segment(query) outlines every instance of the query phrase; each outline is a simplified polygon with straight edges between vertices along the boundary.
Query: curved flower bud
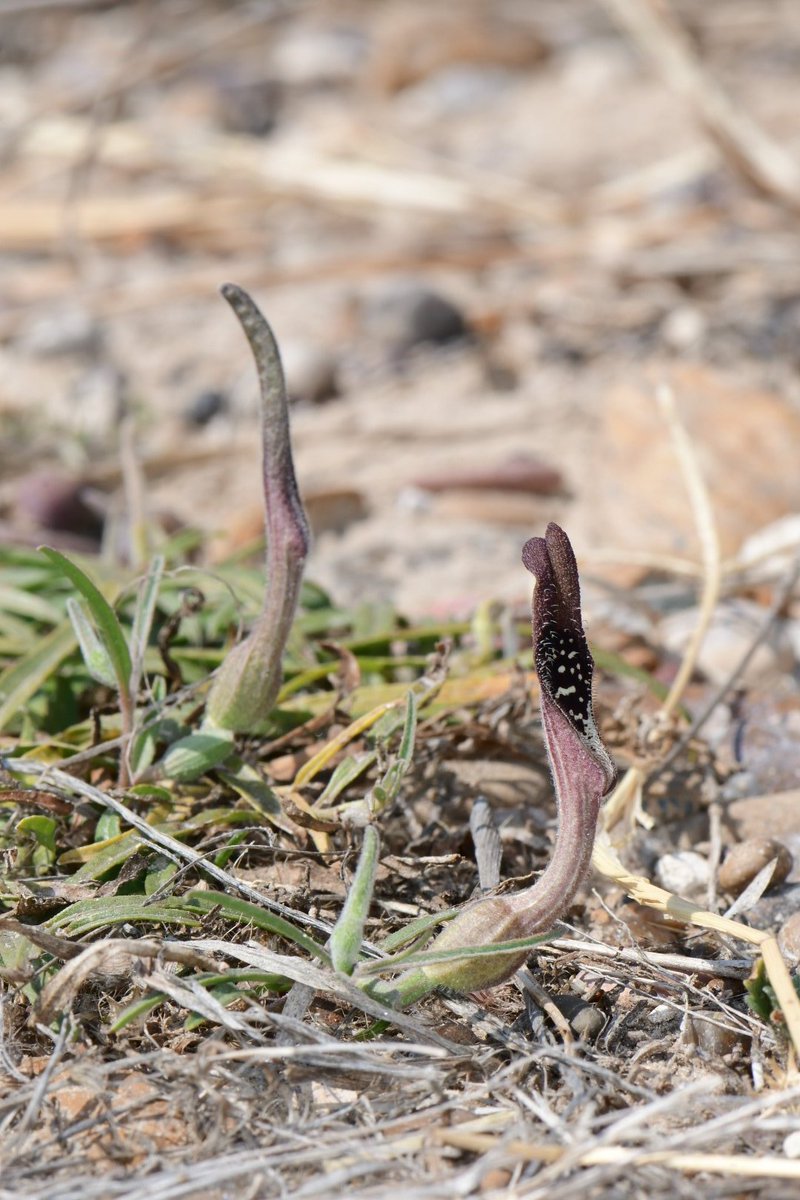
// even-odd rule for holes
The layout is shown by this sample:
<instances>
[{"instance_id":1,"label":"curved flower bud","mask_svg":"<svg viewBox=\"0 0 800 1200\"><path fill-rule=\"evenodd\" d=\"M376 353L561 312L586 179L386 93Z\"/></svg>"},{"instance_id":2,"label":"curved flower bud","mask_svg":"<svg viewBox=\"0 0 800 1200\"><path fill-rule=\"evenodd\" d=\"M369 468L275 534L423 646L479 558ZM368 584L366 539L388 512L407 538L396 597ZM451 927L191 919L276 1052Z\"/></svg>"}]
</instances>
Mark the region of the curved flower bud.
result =
<instances>
[{"instance_id":1,"label":"curved flower bud","mask_svg":"<svg viewBox=\"0 0 800 1200\"><path fill-rule=\"evenodd\" d=\"M436 953L532 937L547 930L569 906L589 866L600 804L616 779L615 768L600 739L593 716L592 685L593 663L581 622L579 577L575 557L568 537L559 526L550 523L545 538L530 538L523 550L523 563L537 577L532 606L534 656L540 684L541 710L546 747L555 787L559 822L552 858L535 885L515 895L487 897L468 904L443 930L428 949ZM436 986L447 986L459 991L472 991L501 983L526 961L528 949L425 965L388 985L399 1004L408 1004Z\"/></svg>"},{"instance_id":2,"label":"curved flower bud","mask_svg":"<svg viewBox=\"0 0 800 1200\"><path fill-rule=\"evenodd\" d=\"M282 656L294 617L309 545L309 527L295 479L288 420L288 401L279 351L270 326L248 294L234 284L225 284L220 291L235 313L250 344L258 372L262 403L263 484L266 534L266 589L262 612L248 637L232 649L218 670L205 708L210 724L242 734L257 732L267 717L280 688Z\"/></svg>"}]
</instances>

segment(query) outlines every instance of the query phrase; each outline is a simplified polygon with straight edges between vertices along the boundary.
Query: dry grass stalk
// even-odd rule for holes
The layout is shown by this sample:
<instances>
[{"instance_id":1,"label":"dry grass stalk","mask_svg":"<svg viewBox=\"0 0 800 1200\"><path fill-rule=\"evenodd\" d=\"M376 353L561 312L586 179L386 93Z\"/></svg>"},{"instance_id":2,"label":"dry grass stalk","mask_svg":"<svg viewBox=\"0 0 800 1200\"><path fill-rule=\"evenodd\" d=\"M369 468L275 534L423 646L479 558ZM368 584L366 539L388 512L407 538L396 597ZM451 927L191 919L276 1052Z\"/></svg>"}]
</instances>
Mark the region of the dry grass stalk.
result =
<instances>
[{"instance_id":1,"label":"dry grass stalk","mask_svg":"<svg viewBox=\"0 0 800 1200\"><path fill-rule=\"evenodd\" d=\"M699 653L719 600L722 576L720 543L709 493L690 439L677 411L672 389L662 383L657 392L657 401L669 430L688 494L701 548L703 575L703 583L698 620L668 695L662 706L662 717L668 717L675 711L680 702L697 664Z\"/></svg>"},{"instance_id":2,"label":"dry grass stalk","mask_svg":"<svg viewBox=\"0 0 800 1200\"><path fill-rule=\"evenodd\" d=\"M736 937L758 947L786 1022L787 1030L796 1052L800 1054L800 1002L775 937L759 930L699 908L693 903L654 885L644 877L627 871L611 841L609 831L626 816L629 821L641 813L641 796L646 776L640 768L632 767L603 807L603 826L598 832L592 858L594 868L624 889L631 898L688 923ZM664 717L675 711L695 668L700 648L719 598L721 581L721 557L711 503L694 450L678 415L671 390L663 385L658 392L659 404L667 421L687 488L703 553L703 591L698 622L662 710Z\"/></svg>"},{"instance_id":3,"label":"dry grass stalk","mask_svg":"<svg viewBox=\"0 0 800 1200\"><path fill-rule=\"evenodd\" d=\"M739 109L705 68L682 29L672 16L665 0L602 0L610 13L652 60L667 84L684 97L728 164L761 192L796 212L800 207L800 167L750 116Z\"/></svg>"}]
</instances>

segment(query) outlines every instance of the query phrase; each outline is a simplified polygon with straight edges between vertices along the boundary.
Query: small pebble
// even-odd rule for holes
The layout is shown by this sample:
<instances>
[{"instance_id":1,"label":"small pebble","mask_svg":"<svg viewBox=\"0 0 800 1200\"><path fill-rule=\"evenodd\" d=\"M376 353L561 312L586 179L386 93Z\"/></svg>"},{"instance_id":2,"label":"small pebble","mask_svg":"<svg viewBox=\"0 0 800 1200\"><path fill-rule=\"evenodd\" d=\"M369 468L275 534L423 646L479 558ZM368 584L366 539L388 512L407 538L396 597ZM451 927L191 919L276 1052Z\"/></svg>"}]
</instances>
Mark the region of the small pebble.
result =
<instances>
[{"instance_id":1,"label":"small pebble","mask_svg":"<svg viewBox=\"0 0 800 1200\"><path fill-rule=\"evenodd\" d=\"M669 1026L677 1024L681 1017L681 1012L672 1005L662 1003L655 1006L647 1013L646 1018L648 1022L656 1026L660 1029L664 1029Z\"/></svg>"},{"instance_id":2,"label":"small pebble","mask_svg":"<svg viewBox=\"0 0 800 1200\"><path fill-rule=\"evenodd\" d=\"M219 81L217 90L220 107L220 116L223 127L230 132L244 134L255 137L265 137L273 131L277 123L281 100L281 85L273 78L259 78L247 80L225 77Z\"/></svg>"},{"instance_id":3,"label":"small pebble","mask_svg":"<svg viewBox=\"0 0 800 1200\"><path fill-rule=\"evenodd\" d=\"M212 421L217 416L226 412L229 406L228 398L223 392L216 390L203 390L196 395L184 410L183 417L186 424L198 428L204 427Z\"/></svg>"},{"instance_id":4,"label":"small pebble","mask_svg":"<svg viewBox=\"0 0 800 1200\"><path fill-rule=\"evenodd\" d=\"M716 1060L734 1051L742 1051L749 1043L749 1038L745 1033L727 1027L720 1023L722 1019L720 1013L708 1011L707 1020L702 1012L691 1013L687 1015L681 1035L681 1043L687 1046L696 1045L706 1057Z\"/></svg>"},{"instance_id":5,"label":"small pebble","mask_svg":"<svg viewBox=\"0 0 800 1200\"><path fill-rule=\"evenodd\" d=\"M402 353L422 344L443 344L466 337L469 331L466 320L458 307L449 299L425 285L414 280L400 280L364 297L361 306L361 318L366 336L387 346L396 352Z\"/></svg>"},{"instance_id":6,"label":"small pebble","mask_svg":"<svg viewBox=\"0 0 800 1200\"><path fill-rule=\"evenodd\" d=\"M54 471L38 470L25 475L17 481L15 503L16 512L25 520L45 530L72 533L99 539L103 529L103 518L96 508L91 506L85 497L87 489L85 482Z\"/></svg>"},{"instance_id":7,"label":"small pebble","mask_svg":"<svg viewBox=\"0 0 800 1200\"><path fill-rule=\"evenodd\" d=\"M319 89L352 84L354 77L361 69L367 50L367 40L363 31L355 24L348 24L342 19L329 26L298 23L276 38L271 48L270 65L272 75L292 88L312 88Z\"/></svg>"},{"instance_id":8,"label":"small pebble","mask_svg":"<svg viewBox=\"0 0 800 1200\"><path fill-rule=\"evenodd\" d=\"M678 351L685 351L701 343L706 332L707 324L706 318L700 310L692 306L683 306L671 310L667 315L661 325L661 336L669 348Z\"/></svg>"},{"instance_id":9,"label":"small pebble","mask_svg":"<svg viewBox=\"0 0 800 1200\"><path fill-rule=\"evenodd\" d=\"M281 346L281 355L290 401L321 404L340 395L337 360L327 350L300 342L284 341Z\"/></svg>"},{"instance_id":10,"label":"small pebble","mask_svg":"<svg viewBox=\"0 0 800 1200\"><path fill-rule=\"evenodd\" d=\"M602 1010L595 1005L587 1004L578 1011L570 1020L570 1026L577 1037L586 1042L593 1042L600 1034L606 1023L606 1018Z\"/></svg>"},{"instance_id":11,"label":"small pebble","mask_svg":"<svg viewBox=\"0 0 800 1200\"><path fill-rule=\"evenodd\" d=\"M800 964L800 912L795 912L783 923L778 934L779 947L786 958L794 965Z\"/></svg>"},{"instance_id":12,"label":"small pebble","mask_svg":"<svg viewBox=\"0 0 800 1200\"><path fill-rule=\"evenodd\" d=\"M733 846L720 867L718 873L718 881L721 889L733 895L739 895L763 868L772 860L776 860L771 882L769 886L773 887L785 881L792 869L793 863L792 856L783 844L771 838L759 838L743 841Z\"/></svg>"},{"instance_id":13,"label":"small pebble","mask_svg":"<svg viewBox=\"0 0 800 1200\"><path fill-rule=\"evenodd\" d=\"M758 629L763 619L763 608L751 600L730 599L722 602L717 608L703 641L698 666L712 684L720 684L728 678L731 663L738 661L751 646L754 629ZM744 682L751 685L771 680L779 673L793 670L794 660L782 622L777 622L766 640L760 644L750 659L742 678ZM661 634L665 647L675 654L682 655L696 627L699 610L693 606L670 613L661 623Z\"/></svg>"},{"instance_id":14,"label":"small pebble","mask_svg":"<svg viewBox=\"0 0 800 1200\"><path fill-rule=\"evenodd\" d=\"M571 1029L578 1038L587 1042L595 1040L606 1024L606 1016L598 1006L589 1003L574 994L558 994L553 996L554 1003L568 1021Z\"/></svg>"},{"instance_id":15,"label":"small pebble","mask_svg":"<svg viewBox=\"0 0 800 1200\"><path fill-rule=\"evenodd\" d=\"M786 1137L783 1144L783 1151L786 1157L790 1159L796 1159L800 1158L800 1130L795 1130Z\"/></svg>"},{"instance_id":16,"label":"small pebble","mask_svg":"<svg viewBox=\"0 0 800 1200\"><path fill-rule=\"evenodd\" d=\"M666 890L682 895L696 892L707 885L709 876L708 860L695 851L680 851L662 856L657 863L655 873L657 881Z\"/></svg>"},{"instance_id":17,"label":"small pebble","mask_svg":"<svg viewBox=\"0 0 800 1200\"><path fill-rule=\"evenodd\" d=\"M42 357L54 357L71 354L91 356L99 351L102 339L101 329L92 316L85 310L71 306L66 309L50 313L42 317L30 326L23 340L27 353Z\"/></svg>"}]
</instances>

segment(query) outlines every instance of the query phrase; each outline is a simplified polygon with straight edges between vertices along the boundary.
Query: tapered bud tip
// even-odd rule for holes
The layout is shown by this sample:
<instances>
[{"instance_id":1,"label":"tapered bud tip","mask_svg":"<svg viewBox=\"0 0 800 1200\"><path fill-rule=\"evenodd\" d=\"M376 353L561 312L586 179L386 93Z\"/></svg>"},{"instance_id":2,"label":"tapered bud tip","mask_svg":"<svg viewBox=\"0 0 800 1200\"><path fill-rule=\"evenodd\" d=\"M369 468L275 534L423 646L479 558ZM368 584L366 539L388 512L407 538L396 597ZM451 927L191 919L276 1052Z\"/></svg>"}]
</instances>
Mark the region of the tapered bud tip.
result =
<instances>
[{"instance_id":1,"label":"tapered bud tip","mask_svg":"<svg viewBox=\"0 0 800 1200\"><path fill-rule=\"evenodd\" d=\"M522 561L527 570L539 580L543 574L550 571L550 564L545 539L540 537L533 537L526 542L522 551Z\"/></svg>"},{"instance_id":2,"label":"tapered bud tip","mask_svg":"<svg viewBox=\"0 0 800 1200\"><path fill-rule=\"evenodd\" d=\"M594 666L582 626L580 603L580 586L576 560L568 535L557 525L551 522L547 527L545 538L531 538L523 548L523 563L537 577L532 606L532 620L535 664L539 677L543 705L552 704L566 717L572 727L591 747L595 755L601 751L605 766L607 758L599 740L592 713L592 678Z\"/></svg>"}]
</instances>

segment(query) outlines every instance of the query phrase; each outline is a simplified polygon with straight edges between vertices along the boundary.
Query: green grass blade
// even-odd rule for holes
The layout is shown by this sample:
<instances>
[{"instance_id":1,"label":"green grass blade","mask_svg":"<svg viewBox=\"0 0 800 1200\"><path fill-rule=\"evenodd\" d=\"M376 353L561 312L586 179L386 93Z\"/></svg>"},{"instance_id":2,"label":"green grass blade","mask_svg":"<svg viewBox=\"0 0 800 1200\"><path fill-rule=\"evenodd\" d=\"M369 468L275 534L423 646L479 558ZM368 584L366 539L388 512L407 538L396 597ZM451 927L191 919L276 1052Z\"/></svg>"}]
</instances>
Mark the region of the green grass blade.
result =
<instances>
[{"instance_id":1,"label":"green grass blade","mask_svg":"<svg viewBox=\"0 0 800 1200\"><path fill-rule=\"evenodd\" d=\"M192 908L204 913L217 908L228 918L266 930L284 938L330 966L331 960L325 949L290 922L251 903L221 892L209 891L191 891L183 898Z\"/></svg>"},{"instance_id":2,"label":"green grass blade","mask_svg":"<svg viewBox=\"0 0 800 1200\"><path fill-rule=\"evenodd\" d=\"M7 612L36 621L52 625L59 624L64 614L58 607L39 595L23 588L5 585L0 585L0 609Z\"/></svg>"},{"instance_id":3,"label":"green grass blade","mask_svg":"<svg viewBox=\"0 0 800 1200\"><path fill-rule=\"evenodd\" d=\"M4 728L20 711L62 662L75 648L77 643L74 631L70 622L66 621L37 641L36 648L0 673L0 731Z\"/></svg>"},{"instance_id":4,"label":"green grass blade","mask_svg":"<svg viewBox=\"0 0 800 1200\"><path fill-rule=\"evenodd\" d=\"M554 930L542 935L487 944L480 946L467 947L436 951L426 951L410 954L401 954L391 958L361 963L358 972L359 976L368 977L390 970L396 970L398 966L409 967L419 967L439 963L517 953L522 950L529 950L540 944L551 941L558 935Z\"/></svg>"},{"instance_id":5,"label":"green grass blade","mask_svg":"<svg viewBox=\"0 0 800 1200\"><path fill-rule=\"evenodd\" d=\"M64 932L67 936L80 937L105 926L130 922L135 924L150 925L178 924L196 928L200 923L197 913L182 899L169 899L156 903L149 903L147 897L139 896L118 895L111 897L100 897L79 901L67 907L46 923L48 928Z\"/></svg>"},{"instance_id":6,"label":"green grass blade","mask_svg":"<svg viewBox=\"0 0 800 1200\"><path fill-rule=\"evenodd\" d=\"M223 763L231 756L234 750L233 734L226 730L207 730L186 735L171 745L164 756L161 765L164 774L171 779L183 782L190 782Z\"/></svg>"},{"instance_id":7,"label":"green grass blade","mask_svg":"<svg viewBox=\"0 0 800 1200\"><path fill-rule=\"evenodd\" d=\"M103 642L99 636L97 630L88 613L84 602L76 597L69 597L66 602L67 612L73 627L86 668L93 679L113 689L118 685L113 665Z\"/></svg>"},{"instance_id":8,"label":"green grass blade","mask_svg":"<svg viewBox=\"0 0 800 1200\"><path fill-rule=\"evenodd\" d=\"M365 924L371 902L378 863L380 844L376 828L372 825L367 825L364 830L361 854L344 906L331 935L329 946L333 968L350 976L359 957Z\"/></svg>"},{"instance_id":9,"label":"green grass blade","mask_svg":"<svg viewBox=\"0 0 800 1200\"><path fill-rule=\"evenodd\" d=\"M41 552L58 568L66 575L85 600L104 643L113 667L120 691L127 691L131 675L131 659L123 631L112 607L93 582L79 567L63 554L49 547L42 547Z\"/></svg>"},{"instance_id":10,"label":"green grass blade","mask_svg":"<svg viewBox=\"0 0 800 1200\"><path fill-rule=\"evenodd\" d=\"M373 795L379 810L392 802L398 793L402 780L412 762L415 739L417 712L417 699L414 689L408 691L405 721L401 743L396 758L388 768L380 782L374 786Z\"/></svg>"},{"instance_id":11,"label":"green grass blade","mask_svg":"<svg viewBox=\"0 0 800 1200\"><path fill-rule=\"evenodd\" d=\"M138 593L134 615L130 641L132 664L132 672L130 678L130 692L135 698L140 683L146 651L152 626L158 594L164 570L164 558L160 554L153 558L147 575Z\"/></svg>"},{"instance_id":12,"label":"green grass blade","mask_svg":"<svg viewBox=\"0 0 800 1200\"><path fill-rule=\"evenodd\" d=\"M454 907L441 912L425 914L409 922L378 943L381 949L388 954L393 953L409 943L432 931L434 927L456 916L460 912L460 907Z\"/></svg>"}]
</instances>

